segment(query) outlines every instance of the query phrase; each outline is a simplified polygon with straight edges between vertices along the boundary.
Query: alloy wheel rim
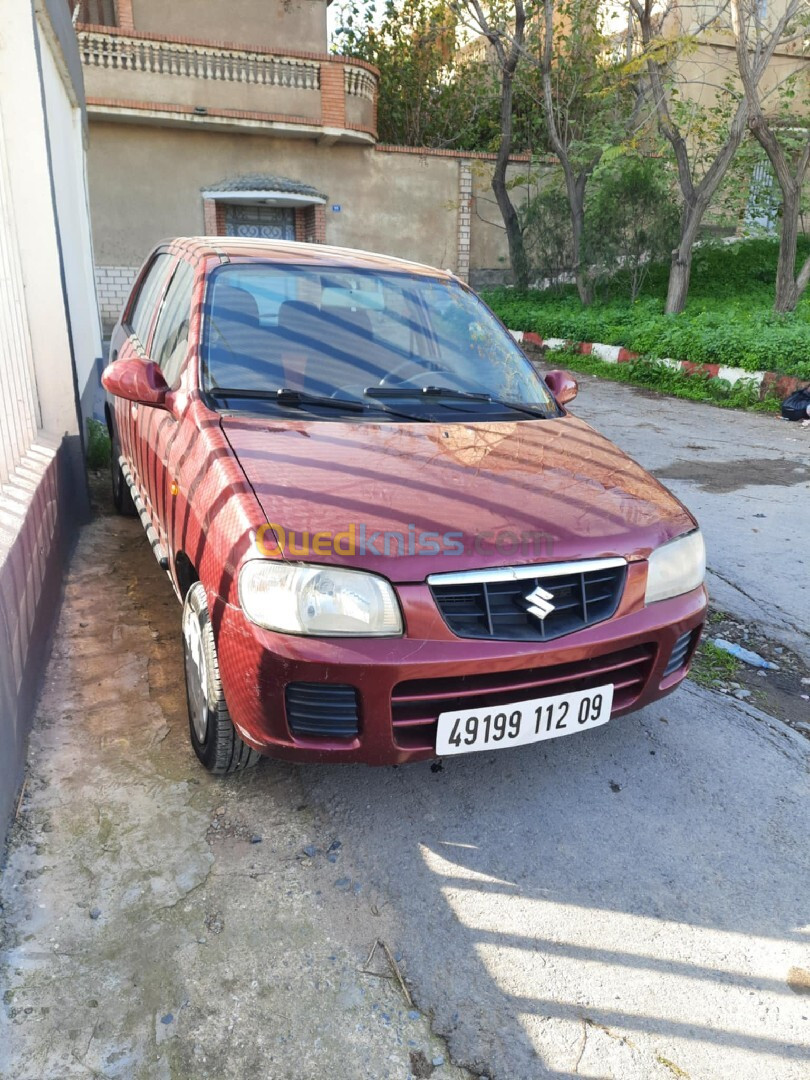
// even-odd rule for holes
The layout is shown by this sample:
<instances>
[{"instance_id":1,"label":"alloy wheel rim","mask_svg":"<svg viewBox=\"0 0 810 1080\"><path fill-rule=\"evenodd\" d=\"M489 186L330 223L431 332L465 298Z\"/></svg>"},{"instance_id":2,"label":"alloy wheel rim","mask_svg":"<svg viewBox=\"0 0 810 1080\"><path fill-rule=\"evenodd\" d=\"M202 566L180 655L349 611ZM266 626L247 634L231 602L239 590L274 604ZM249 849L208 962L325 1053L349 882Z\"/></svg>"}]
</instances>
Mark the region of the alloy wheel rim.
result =
<instances>
[{"instance_id":1,"label":"alloy wheel rim","mask_svg":"<svg viewBox=\"0 0 810 1080\"><path fill-rule=\"evenodd\" d=\"M208 726L208 710L207 675L203 647L201 626L196 615L190 608L183 619L184 654L190 713L195 736L201 745L205 742Z\"/></svg>"}]
</instances>

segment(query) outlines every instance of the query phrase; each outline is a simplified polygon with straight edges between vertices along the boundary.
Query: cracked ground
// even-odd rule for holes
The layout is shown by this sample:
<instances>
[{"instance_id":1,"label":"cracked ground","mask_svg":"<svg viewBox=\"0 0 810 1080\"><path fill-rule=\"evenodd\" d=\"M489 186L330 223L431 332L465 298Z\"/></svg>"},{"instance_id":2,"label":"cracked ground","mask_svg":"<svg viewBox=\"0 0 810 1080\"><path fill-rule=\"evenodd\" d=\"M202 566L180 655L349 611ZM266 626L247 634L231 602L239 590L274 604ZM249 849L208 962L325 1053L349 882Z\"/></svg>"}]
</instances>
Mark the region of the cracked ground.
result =
<instances>
[{"instance_id":1,"label":"cracked ground","mask_svg":"<svg viewBox=\"0 0 810 1080\"><path fill-rule=\"evenodd\" d=\"M136 521L110 516L102 483L95 520L83 530L73 557L30 743L26 781L0 879L0 1076L5 1080L70 1080L74 1078L331 1080L486 1077L507 1080L584 1077L593 1080L801 1080L810 1061L810 874L806 737L748 704L690 684L659 704L578 738L398 769L300 766L266 762L247 774L216 781L202 771L188 746L177 602ZM780 586L770 609L761 580L735 577L734 563L757 566L772 518L799 488L718 484L707 492L703 472L678 465L695 405L668 401L640 422L617 429L634 391L586 384L581 413L598 422L600 408L611 416L611 435L647 465L677 474L672 487L692 506L696 499L710 539L745 518L717 559L716 575L738 581L725 606L743 619L752 596L794 649L803 642L807 610ZM774 457L797 426L709 410L712 435L699 440L707 454ZM796 549L788 527L768 533L769 561Z\"/></svg>"}]
</instances>

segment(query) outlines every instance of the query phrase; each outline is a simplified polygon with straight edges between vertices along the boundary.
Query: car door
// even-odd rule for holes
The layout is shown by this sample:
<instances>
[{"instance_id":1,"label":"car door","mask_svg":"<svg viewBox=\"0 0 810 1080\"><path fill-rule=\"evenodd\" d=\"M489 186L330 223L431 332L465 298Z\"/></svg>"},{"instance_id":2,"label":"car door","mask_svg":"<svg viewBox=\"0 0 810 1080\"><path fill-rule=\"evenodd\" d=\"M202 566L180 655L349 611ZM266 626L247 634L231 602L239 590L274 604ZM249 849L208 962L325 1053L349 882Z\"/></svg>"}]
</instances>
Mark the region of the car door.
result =
<instances>
[{"instance_id":1,"label":"car door","mask_svg":"<svg viewBox=\"0 0 810 1080\"><path fill-rule=\"evenodd\" d=\"M160 299L166 287L170 271L176 257L164 249L157 249L128 301L121 320L114 330L110 345L110 361L121 359L139 359L145 362L147 358L147 348ZM138 405L121 398L113 398L109 403L113 416L113 452L124 457L141 498L145 495L145 487L142 479L145 459L139 443Z\"/></svg>"},{"instance_id":2,"label":"car door","mask_svg":"<svg viewBox=\"0 0 810 1080\"><path fill-rule=\"evenodd\" d=\"M179 411L153 408L141 406L137 421L139 442L145 454L145 467L143 476L152 523L165 550L171 552L171 488L173 479L169 470L169 456L179 430ZM170 282L164 294L149 347L149 358L159 366L170 389L177 390L187 356L192 307L192 296L195 274L193 268L181 257L176 266Z\"/></svg>"}]
</instances>

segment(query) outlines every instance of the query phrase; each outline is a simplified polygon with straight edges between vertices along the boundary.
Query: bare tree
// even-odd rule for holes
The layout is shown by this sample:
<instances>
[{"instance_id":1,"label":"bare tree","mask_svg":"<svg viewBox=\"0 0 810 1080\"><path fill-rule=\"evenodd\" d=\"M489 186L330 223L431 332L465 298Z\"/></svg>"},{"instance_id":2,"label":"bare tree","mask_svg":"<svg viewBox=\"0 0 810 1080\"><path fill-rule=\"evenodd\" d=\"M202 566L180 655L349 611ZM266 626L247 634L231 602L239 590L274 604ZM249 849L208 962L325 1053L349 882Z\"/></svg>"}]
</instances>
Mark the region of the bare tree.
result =
<instances>
[{"instance_id":1,"label":"bare tree","mask_svg":"<svg viewBox=\"0 0 810 1080\"><path fill-rule=\"evenodd\" d=\"M585 195L588 178L599 161L600 152L596 151L591 160L577 168L573 164L564 130L559 123L555 106L552 79L554 60L554 0L543 0L544 21L542 45L539 65L541 73L545 119L550 145L561 166L571 213L571 220L575 279L581 302L585 305L590 304L593 298L592 287L582 263L583 243L585 219Z\"/></svg>"},{"instance_id":2,"label":"bare tree","mask_svg":"<svg viewBox=\"0 0 810 1080\"><path fill-rule=\"evenodd\" d=\"M543 0L543 23L538 65L542 83L542 105L550 147L560 163L570 209L575 279L581 302L586 306L593 300L593 283L583 263L583 242L585 227L585 200L587 184L608 146L616 146L636 131L641 120L645 98L643 82L635 77L632 86L632 105L628 107L626 74L623 63L606 63L603 53L606 42L601 32L599 7L588 0L576 0L566 3L555 0ZM570 87L569 95L555 95L553 82L561 76L558 69L562 63L569 69L566 74ZM555 30L568 38L569 50L563 62L555 48ZM584 47L580 49L571 44L578 36ZM587 150L572 153L577 143ZM617 110L618 116L609 116L609 110Z\"/></svg>"},{"instance_id":3,"label":"bare tree","mask_svg":"<svg viewBox=\"0 0 810 1080\"><path fill-rule=\"evenodd\" d=\"M661 31L672 5L667 5L662 13L655 0L629 0L638 24L660 130L673 150L683 202L679 245L673 250L665 312L671 315L684 310L688 294L693 250L705 214L746 132L749 118L748 96L741 95L724 135L701 176L690 151L687 133L681 130L673 114L668 50ZM763 35L751 56L751 79L754 86L758 86L792 15L786 11L767 35ZM691 32L693 39L719 19L728 6L728 0L724 1L706 23ZM802 0L789 0L789 10Z\"/></svg>"},{"instance_id":4,"label":"bare tree","mask_svg":"<svg viewBox=\"0 0 810 1080\"><path fill-rule=\"evenodd\" d=\"M491 185L504 223L515 286L520 289L528 288L529 268L521 225L517 210L510 196L507 180L507 172L513 144L513 106L515 74L523 52L526 18L524 0L513 0L514 12L509 25L495 25L493 17L487 13L479 0L460 0L460 6L464 8L492 48L500 69L500 136Z\"/></svg>"},{"instance_id":5,"label":"bare tree","mask_svg":"<svg viewBox=\"0 0 810 1080\"><path fill-rule=\"evenodd\" d=\"M797 275L795 270L802 190L810 165L810 128L805 127L803 140L790 151L780 140L774 125L764 111L759 84L755 76L756 55L761 51L763 38L768 36L760 5L750 0L733 0L737 63L749 111L748 126L768 157L782 194L781 227L774 307L777 312L793 311L810 280L810 256L806 260ZM789 0L785 13L786 20L792 20L803 6L802 0Z\"/></svg>"}]
</instances>

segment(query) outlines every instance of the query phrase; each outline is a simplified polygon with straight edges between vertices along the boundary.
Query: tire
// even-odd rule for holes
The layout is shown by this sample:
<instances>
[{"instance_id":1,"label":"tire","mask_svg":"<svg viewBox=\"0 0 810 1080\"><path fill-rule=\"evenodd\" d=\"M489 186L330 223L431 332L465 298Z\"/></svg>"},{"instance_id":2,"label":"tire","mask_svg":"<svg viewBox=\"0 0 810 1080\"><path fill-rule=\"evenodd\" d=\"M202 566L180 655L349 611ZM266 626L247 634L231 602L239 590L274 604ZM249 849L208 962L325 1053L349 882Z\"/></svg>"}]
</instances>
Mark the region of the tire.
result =
<instances>
[{"instance_id":1,"label":"tire","mask_svg":"<svg viewBox=\"0 0 810 1080\"><path fill-rule=\"evenodd\" d=\"M112 499L116 512L123 516L136 516L137 511L133 501L131 491L127 483L119 463L120 448L115 430L114 424L111 424L111 450L110 461L112 492Z\"/></svg>"},{"instance_id":2,"label":"tire","mask_svg":"<svg viewBox=\"0 0 810 1080\"><path fill-rule=\"evenodd\" d=\"M237 733L229 714L220 679L215 640L208 610L205 590L201 582L195 582L188 590L183 607L182 626L185 678L191 743L197 757L203 766L214 775L222 775L255 766L262 756L245 743Z\"/></svg>"}]
</instances>

